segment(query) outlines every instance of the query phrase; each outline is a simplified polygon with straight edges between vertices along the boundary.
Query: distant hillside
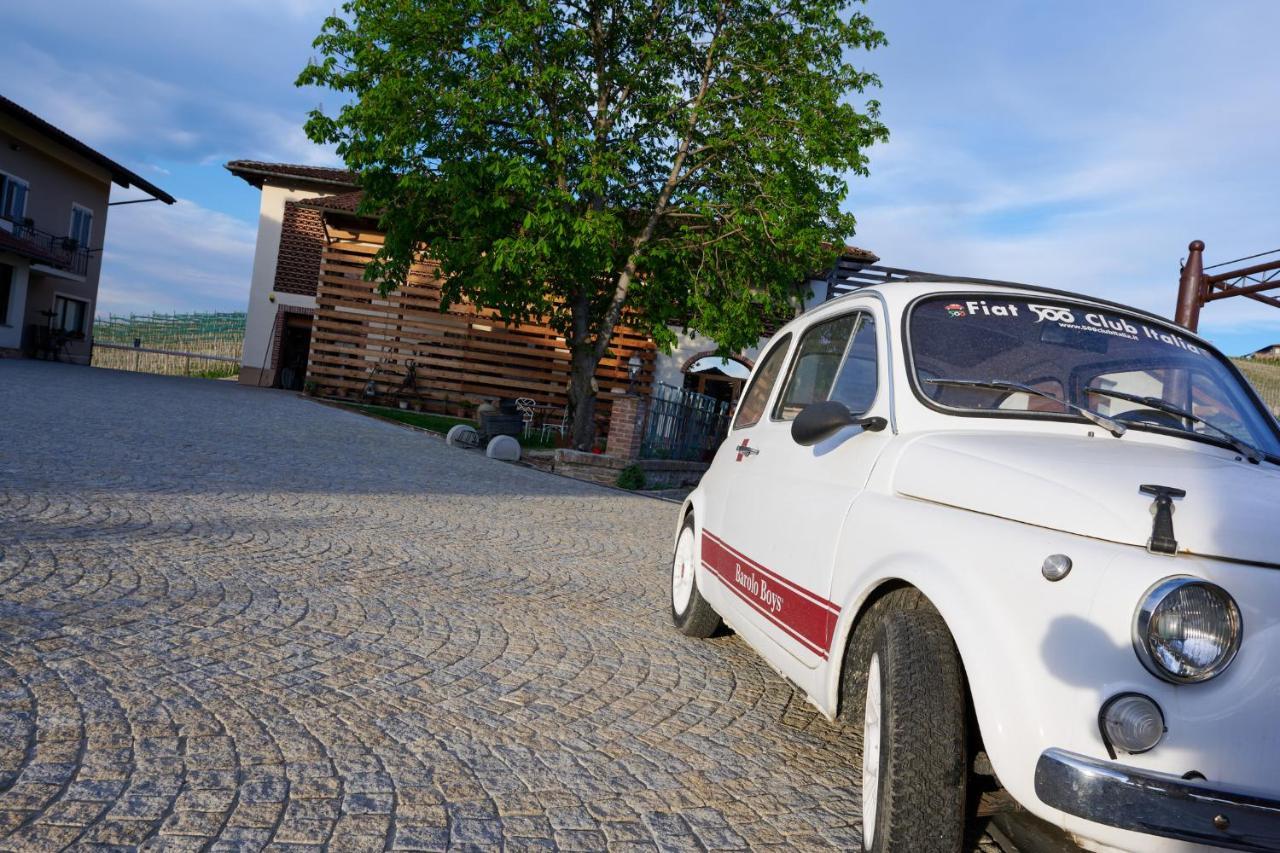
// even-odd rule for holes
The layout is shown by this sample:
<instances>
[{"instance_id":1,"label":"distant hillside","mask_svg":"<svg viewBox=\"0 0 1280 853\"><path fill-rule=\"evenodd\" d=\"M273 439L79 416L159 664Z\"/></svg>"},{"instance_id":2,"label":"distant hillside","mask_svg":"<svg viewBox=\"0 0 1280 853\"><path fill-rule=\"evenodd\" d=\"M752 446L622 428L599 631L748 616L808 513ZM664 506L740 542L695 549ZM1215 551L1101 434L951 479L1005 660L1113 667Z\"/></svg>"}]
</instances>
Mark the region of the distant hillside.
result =
<instances>
[{"instance_id":1,"label":"distant hillside","mask_svg":"<svg viewBox=\"0 0 1280 853\"><path fill-rule=\"evenodd\" d=\"M1280 415L1280 359L1232 359L1254 386L1274 414Z\"/></svg>"},{"instance_id":2,"label":"distant hillside","mask_svg":"<svg viewBox=\"0 0 1280 853\"><path fill-rule=\"evenodd\" d=\"M245 312L211 312L184 314L159 314L99 317L95 319L93 334L95 344L93 366L170 375L193 375L217 378L238 375L238 363L198 357L202 355L238 360L241 356L247 316ZM143 349L163 350L192 355L168 355L115 348L133 346Z\"/></svg>"}]
</instances>

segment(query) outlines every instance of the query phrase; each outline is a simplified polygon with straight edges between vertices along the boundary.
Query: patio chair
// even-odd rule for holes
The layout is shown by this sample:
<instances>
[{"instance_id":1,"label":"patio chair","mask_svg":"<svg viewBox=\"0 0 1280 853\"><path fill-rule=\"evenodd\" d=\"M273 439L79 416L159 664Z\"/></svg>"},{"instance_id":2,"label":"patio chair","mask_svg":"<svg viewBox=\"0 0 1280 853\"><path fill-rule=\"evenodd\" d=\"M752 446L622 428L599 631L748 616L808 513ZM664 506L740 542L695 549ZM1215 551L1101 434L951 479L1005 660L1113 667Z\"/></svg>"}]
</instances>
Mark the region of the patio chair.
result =
<instances>
[{"instance_id":1,"label":"patio chair","mask_svg":"<svg viewBox=\"0 0 1280 853\"><path fill-rule=\"evenodd\" d=\"M555 432L562 440L567 433L569 427L568 422L568 407L564 407L561 411L560 423L544 422L541 428L540 440L544 443L547 441L549 433Z\"/></svg>"},{"instance_id":2,"label":"patio chair","mask_svg":"<svg viewBox=\"0 0 1280 853\"><path fill-rule=\"evenodd\" d=\"M521 416L524 424L524 429L523 436L528 438L531 431L536 407L536 402L533 398L521 397L516 399L515 405Z\"/></svg>"}]
</instances>

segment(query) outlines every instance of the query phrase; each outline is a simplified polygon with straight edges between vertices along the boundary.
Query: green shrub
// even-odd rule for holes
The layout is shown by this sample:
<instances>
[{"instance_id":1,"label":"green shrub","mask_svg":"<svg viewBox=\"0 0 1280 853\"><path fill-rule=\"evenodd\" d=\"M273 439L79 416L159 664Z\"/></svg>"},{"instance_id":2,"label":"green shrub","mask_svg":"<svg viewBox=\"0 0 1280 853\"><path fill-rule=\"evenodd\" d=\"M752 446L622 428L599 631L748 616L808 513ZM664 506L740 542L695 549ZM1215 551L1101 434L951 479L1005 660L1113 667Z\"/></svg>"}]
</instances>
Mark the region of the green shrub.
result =
<instances>
[{"instance_id":1,"label":"green shrub","mask_svg":"<svg viewBox=\"0 0 1280 853\"><path fill-rule=\"evenodd\" d=\"M646 484L645 475L643 469L638 465L632 464L621 471L616 481L616 485L621 488L631 490L643 489Z\"/></svg>"}]
</instances>

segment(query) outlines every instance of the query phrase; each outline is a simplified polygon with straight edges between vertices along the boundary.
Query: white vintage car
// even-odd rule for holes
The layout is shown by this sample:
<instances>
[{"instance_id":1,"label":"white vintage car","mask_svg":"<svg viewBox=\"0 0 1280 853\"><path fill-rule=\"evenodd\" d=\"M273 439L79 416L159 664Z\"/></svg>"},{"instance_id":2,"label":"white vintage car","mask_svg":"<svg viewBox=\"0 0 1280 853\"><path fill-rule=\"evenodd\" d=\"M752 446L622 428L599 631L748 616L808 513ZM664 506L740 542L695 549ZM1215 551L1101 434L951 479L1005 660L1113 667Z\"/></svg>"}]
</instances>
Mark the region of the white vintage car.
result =
<instances>
[{"instance_id":1,"label":"white vintage car","mask_svg":"<svg viewBox=\"0 0 1280 853\"><path fill-rule=\"evenodd\" d=\"M725 622L829 718L862 727L863 838L868 851L957 851L977 793L998 786L1028 811L1092 850L1280 849L1280 430L1262 402L1234 366L1207 342L1155 316L1103 301L1039 288L972 283L904 283L871 286L829 302L781 328L761 353L723 446L681 513L674 549L671 614L681 632L705 638Z\"/></svg>"}]
</instances>

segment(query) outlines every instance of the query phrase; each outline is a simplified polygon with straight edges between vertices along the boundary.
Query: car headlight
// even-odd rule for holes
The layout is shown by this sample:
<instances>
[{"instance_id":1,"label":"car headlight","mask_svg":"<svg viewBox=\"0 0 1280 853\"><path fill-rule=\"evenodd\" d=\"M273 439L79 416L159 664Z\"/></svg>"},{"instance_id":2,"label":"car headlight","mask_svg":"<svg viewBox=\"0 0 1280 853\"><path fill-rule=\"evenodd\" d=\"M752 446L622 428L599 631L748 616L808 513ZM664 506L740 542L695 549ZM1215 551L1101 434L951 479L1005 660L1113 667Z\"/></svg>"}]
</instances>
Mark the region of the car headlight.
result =
<instances>
[{"instance_id":1,"label":"car headlight","mask_svg":"<svg viewBox=\"0 0 1280 853\"><path fill-rule=\"evenodd\" d=\"M1146 668L1159 678L1175 683L1191 683L1205 681L1221 673L1232 661L1240 646L1242 630L1241 616L1237 604L1227 592L1217 585L1188 576L1174 576L1159 581L1144 596L1135 614L1133 629L1133 641L1138 657Z\"/></svg>"}]
</instances>

